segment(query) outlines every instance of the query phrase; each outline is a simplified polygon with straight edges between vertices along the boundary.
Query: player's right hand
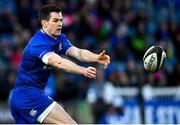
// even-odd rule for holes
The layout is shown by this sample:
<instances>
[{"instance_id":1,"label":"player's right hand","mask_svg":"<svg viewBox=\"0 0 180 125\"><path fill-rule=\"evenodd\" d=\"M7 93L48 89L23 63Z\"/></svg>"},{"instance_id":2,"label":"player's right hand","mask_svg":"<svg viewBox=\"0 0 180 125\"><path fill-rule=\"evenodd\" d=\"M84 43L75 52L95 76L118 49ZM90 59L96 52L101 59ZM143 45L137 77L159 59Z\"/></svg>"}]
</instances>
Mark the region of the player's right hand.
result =
<instances>
[{"instance_id":1,"label":"player's right hand","mask_svg":"<svg viewBox=\"0 0 180 125\"><path fill-rule=\"evenodd\" d=\"M85 70L84 76L88 77L89 78L96 79L96 71L97 73L96 68L89 66L91 67L87 67Z\"/></svg>"}]
</instances>

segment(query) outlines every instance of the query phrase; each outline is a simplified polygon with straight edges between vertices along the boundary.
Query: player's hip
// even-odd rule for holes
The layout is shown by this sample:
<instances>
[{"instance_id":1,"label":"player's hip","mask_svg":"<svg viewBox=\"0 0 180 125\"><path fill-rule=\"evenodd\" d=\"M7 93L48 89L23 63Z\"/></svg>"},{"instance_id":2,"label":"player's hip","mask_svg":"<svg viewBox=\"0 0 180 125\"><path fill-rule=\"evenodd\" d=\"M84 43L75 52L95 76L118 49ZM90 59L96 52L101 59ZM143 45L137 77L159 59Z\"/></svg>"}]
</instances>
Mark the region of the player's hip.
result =
<instances>
[{"instance_id":1,"label":"player's hip","mask_svg":"<svg viewBox=\"0 0 180 125\"><path fill-rule=\"evenodd\" d=\"M38 88L34 87L16 87L12 90L10 98L10 105L17 106L17 108L19 107L23 108L27 108L25 107L36 105L49 100L53 100L47 95L46 95L44 91Z\"/></svg>"},{"instance_id":2,"label":"player's hip","mask_svg":"<svg viewBox=\"0 0 180 125\"><path fill-rule=\"evenodd\" d=\"M14 88L11 93L10 100L10 104L11 112L16 121L16 117L24 117L21 119L25 119L29 122L27 123L33 123L44 110L55 101L52 99L41 90L37 88L27 87L29 88L18 87L20 88Z\"/></svg>"}]
</instances>

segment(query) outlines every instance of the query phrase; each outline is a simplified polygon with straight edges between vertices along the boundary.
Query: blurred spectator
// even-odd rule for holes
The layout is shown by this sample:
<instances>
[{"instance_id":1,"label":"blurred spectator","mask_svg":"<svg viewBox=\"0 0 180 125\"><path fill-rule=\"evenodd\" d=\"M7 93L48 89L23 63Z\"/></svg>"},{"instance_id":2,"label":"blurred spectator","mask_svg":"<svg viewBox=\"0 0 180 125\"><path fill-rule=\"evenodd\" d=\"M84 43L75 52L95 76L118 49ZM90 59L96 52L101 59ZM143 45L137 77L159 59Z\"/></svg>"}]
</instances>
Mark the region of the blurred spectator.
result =
<instances>
[{"instance_id":1,"label":"blurred spectator","mask_svg":"<svg viewBox=\"0 0 180 125\"><path fill-rule=\"evenodd\" d=\"M98 123L101 124L127 124L128 122L124 116L123 118L123 99L119 97L117 97L113 99L111 104L107 106L107 110L106 111L101 117L102 118L100 118Z\"/></svg>"}]
</instances>

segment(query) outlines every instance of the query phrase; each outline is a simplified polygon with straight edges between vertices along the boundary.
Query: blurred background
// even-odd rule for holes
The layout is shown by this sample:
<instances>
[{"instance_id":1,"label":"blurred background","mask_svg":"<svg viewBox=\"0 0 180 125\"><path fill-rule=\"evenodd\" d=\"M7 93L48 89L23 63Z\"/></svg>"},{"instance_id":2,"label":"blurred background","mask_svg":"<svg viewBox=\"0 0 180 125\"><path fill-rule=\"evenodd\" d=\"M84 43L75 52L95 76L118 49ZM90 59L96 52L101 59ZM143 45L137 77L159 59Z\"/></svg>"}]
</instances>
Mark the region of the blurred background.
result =
<instances>
[{"instance_id":1,"label":"blurred background","mask_svg":"<svg viewBox=\"0 0 180 125\"><path fill-rule=\"evenodd\" d=\"M80 48L88 49L95 53L99 53L105 48L111 59L111 64L104 70L102 66L95 64L84 64L71 59L80 65L86 66L93 65L98 69L97 80L91 80L83 76L54 71L51 76L47 84L45 91L65 108L66 111L79 123L99 123L103 124L110 123L125 123L129 124L138 123L147 123L151 124L156 123L176 123L180 124L180 22L180 0L0 0L0 123L14 123L9 108L8 99L16 77L16 72L21 59L23 49L31 38L40 28L37 16L38 9L43 5L48 4L56 4L62 7L64 19L63 33L67 35L72 44ZM152 45L159 45L163 47L167 55L165 66L162 70L152 74L148 73L144 70L142 60L144 52Z\"/></svg>"}]
</instances>

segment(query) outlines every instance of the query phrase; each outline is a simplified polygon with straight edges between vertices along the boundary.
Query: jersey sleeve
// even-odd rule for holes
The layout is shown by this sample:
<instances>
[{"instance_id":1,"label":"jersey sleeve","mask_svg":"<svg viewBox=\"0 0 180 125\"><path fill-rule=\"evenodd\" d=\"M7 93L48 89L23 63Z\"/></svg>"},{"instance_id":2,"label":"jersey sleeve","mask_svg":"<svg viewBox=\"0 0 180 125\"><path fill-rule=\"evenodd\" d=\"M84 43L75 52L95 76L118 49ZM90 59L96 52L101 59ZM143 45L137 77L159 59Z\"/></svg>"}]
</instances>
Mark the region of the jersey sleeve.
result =
<instances>
[{"instance_id":1,"label":"jersey sleeve","mask_svg":"<svg viewBox=\"0 0 180 125\"><path fill-rule=\"evenodd\" d=\"M52 51L49 45L44 41L40 42L42 41L33 41L35 42L31 44L30 47L30 53L31 55L36 57L42 60L42 58L46 53L51 52L52 52Z\"/></svg>"},{"instance_id":2,"label":"jersey sleeve","mask_svg":"<svg viewBox=\"0 0 180 125\"><path fill-rule=\"evenodd\" d=\"M61 53L65 55L66 55L66 51L71 47L73 46L69 40L66 36L65 34L61 34L60 38L61 36L60 40L61 38L62 44L62 48Z\"/></svg>"}]
</instances>

